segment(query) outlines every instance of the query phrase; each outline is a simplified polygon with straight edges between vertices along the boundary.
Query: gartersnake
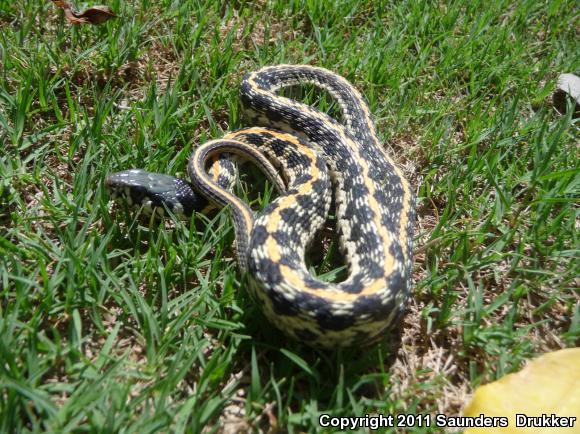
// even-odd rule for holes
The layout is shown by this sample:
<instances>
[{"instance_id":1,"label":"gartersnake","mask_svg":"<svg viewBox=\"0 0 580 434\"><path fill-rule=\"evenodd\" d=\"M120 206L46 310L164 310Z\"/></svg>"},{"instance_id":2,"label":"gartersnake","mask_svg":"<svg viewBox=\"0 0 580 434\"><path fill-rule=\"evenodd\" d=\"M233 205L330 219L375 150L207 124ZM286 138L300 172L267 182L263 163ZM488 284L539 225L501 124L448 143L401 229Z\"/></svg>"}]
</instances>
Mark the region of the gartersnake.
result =
<instances>
[{"instance_id":1,"label":"gartersnake","mask_svg":"<svg viewBox=\"0 0 580 434\"><path fill-rule=\"evenodd\" d=\"M192 185L171 177L138 170L131 170L109 175L106 184L114 196L147 210L163 210L163 205L175 212L187 215L207 209L208 201L219 206L230 206L233 211L239 266L247 272L250 291L272 323L291 336L311 345L330 348L365 344L375 340L400 317L410 290L412 266L412 229L414 218L414 196L407 181L379 142L369 110L361 95L347 80L325 69L309 66L277 65L263 68L246 76L241 83L241 100L251 124L262 126L238 131L202 145L196 149L187 166ZM341 248L349 270L347 279L338 283L323 282L309 273L305 261L305 251L327 218L333 190L335 196L337 229ZM232 154L254 161L281 193L258 217L230 190L235 174ZM307 83L325 90L337 101L342 113L341 122L304 103L279 95L279 89Z\"/></svg>"}]
</instances>

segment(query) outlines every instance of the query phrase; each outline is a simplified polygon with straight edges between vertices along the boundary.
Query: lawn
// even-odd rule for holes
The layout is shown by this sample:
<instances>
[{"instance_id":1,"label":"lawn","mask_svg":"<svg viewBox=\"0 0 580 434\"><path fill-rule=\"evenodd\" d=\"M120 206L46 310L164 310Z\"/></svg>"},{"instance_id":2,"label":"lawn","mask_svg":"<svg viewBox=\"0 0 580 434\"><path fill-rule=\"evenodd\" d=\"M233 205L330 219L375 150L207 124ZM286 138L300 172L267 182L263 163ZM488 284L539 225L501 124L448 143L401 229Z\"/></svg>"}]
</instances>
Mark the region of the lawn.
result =
<instances>
[{"instance_id":1,"label":"lawn","mask_svg":"<svg viewBox=\"0 0 580 434\"><path fill-rule=\"evenodd\" d=\"M304 432L317 431L319 415L351 416L370 414L459 414L476 387L521 368L527 360L545 352L578 345L580 336L579 221L580 174L578 122L554 112L549 99L559 73L580 71L578 13L575 1L365 1L272 0L268 1L114 0L107 3L119 17L99 26L71 26L51 1L0 0L0 432L177 432ZM305 63L326 67L348 78L364 95L376 120L380 139L407 176L417 194L414 287L402 328L382 344L364 350L318 351L288 339L269 325L248 295L236 267L233 226L227 211L186 221L153 222L111 205L102 181L109 172L136 167L185 177L187 158L198 144L244 126L237 91L243 74L268 64ZM273 189L247 170L236 189L258 208L268 201ZM335 239L329 238L316 271L331 279L341 272ZM306 89L304 99L332 111L327 99ZM417 427L404 432L441 432L440 428Z\"/></svg>"}]
</instances>

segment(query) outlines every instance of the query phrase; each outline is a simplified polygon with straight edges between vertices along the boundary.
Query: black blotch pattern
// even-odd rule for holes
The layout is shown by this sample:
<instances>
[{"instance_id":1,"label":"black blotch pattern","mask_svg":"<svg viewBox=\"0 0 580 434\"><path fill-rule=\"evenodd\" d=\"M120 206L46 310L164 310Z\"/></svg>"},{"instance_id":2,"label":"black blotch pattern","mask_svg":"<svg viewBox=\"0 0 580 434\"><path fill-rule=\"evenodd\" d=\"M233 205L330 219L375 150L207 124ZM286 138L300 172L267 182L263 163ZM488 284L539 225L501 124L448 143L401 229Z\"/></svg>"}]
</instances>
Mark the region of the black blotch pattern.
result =
<instances>
[{"instance_id":1,"label":"black blotch pattern","mask_svg":"<svg viewBox=\"0 0 580 434\"><path fill-rule=\"evenodd\" d=\"M296 184L300 185L310 181L312 180L312 175L308 173L305 173L298 175L295 179L293 183Z\"/></svg>"},{"instance_id":2,"label":"black blotch pattern","mask_svg":"<svg viewBox=\"0 0 580 434\"><path fill-rule=\"evenodd\" d=\"M349 287L344 288L345 292L352 293L356 294L361 292L363 288L362 280L364 275L360 274L351 277L351 283Z\"/></svg>"},{"instance_id":3,"label":"black blotch pattern","mask_svg":"<svg viewBox=\"0 0 580 434\"><path fill-rule=\"evenodd\" d=\"M299 220L299 216L296 211L292 208L286 208L280 210L279 213L283 221L288 224L295 224Z\"/></svg>"},{"instance_id":4,"label":"black blotch pattern","mask_svg":"<svg viewBox=\"0 0 580 434\"><path fill-rule=\"evenodd\" d=\"M283 295L278 292L274 291L269 291L269 295L271 300L273 304L273 309L275 313L279 315L292 316L296 316L299 312L298 305L293 302L286 299Z\"/></svg>"},{"instance_id":5,"label":"black blotch pattern","mask_svg":"<svg viewBox=\"0 0 580 434\"><path fill-rule=\"evenodd\" d=\"M393 298L385 305L381 304L380 296L376 295L371 295L367 296L359 297L355 302L353 306L353 317L359 317L363 315L370 315L370 318L375 321L383 320L391 314L394 309L396 309L396 305Z\"/></svg>"},{"instance_id":6,"label":"black blotch pattern","mask_svg":"<svg viewBox=\"0 0 580 434\"><path fill-rule=\"evenodd\" d=\"M329 187L329 183L328 182L324 180L318 179L319 180L315 180L312 184L314 192L315 191L320 194L321 194L326 191Z\"/></svg>"},{"instance_id":7,"label":"black blotch pattern","mask_svg":"<svg viewBox=\"0 0 580 434\"><path fill-rule=\"evenodd\" d=\"M369 192L367 187L363 184L358 183L352 185L351 193L355 198L358 197L365 197Z\"/></svg>"},{"instance_id":8,"label":"black blotch pattern","mask_svg":"<svg viewBox=\"0 0 580 434\"><path fill-rule=\"evenodd\" d=\"M407 294L409 290L409 278L410 270L404 273L402 273L397 269L389 276L388 283L389 286L392 290L394 294L401 292Z\"/></svg>"},{"instance_id":9,"label":"black blotch pattern","mask_svg":"<svg viewBox=\"0 0 580 434\"><path fill-rule=\"evenodd\" d=\"M389 253L394 257L397 262L404 262L402 247L400 244L396 243L391 243L389 250Z\"/></svg>"},{"instance_id":10,"label":"black blotch pattern","mask_svg":"<svg viewBox=\"0 0 580 434\"><path fill-rule=\"evenodd\" d=\"M230 179L228 176L221 174L219 174L217 179L217 183L220 187L225 188L229 188L230 184Z\"/></svg>"},{"instance_id":11,"label":"black blotch pattern","mask_svg":"<svg viewBox=\"0 0 580 434\"><path fill-rule=\"evenodd\" d=\"M267 283L268 286L275 286L280 284L281 280L281 274L279 265L274 262L268 258L256 258L250 257L249 263L248 265L249 271L256 275L260 275L262 280Z\"/></svg>"},{"instance_id":12,"label":"black blotch pattern","mask_svg":"<svg viewBox=\"0 0 580 434\"><path fill-rule=\"evenodd\" d=\"M351 315L338 315L333 312L327 308L324 308L316 312L316 320L320 327L324 329L338 331L343 330L350 327L355 324L355 318Z\"/></svg>"},{"instance_id":13,"label":"black blotch pattern","mask_svg":"<svg viewBox=\"0 0 580 434\"><path fill-rule=\"evenodd\" d=\"M277 111L273 110L270 110L265 112L266 117L271 121L274 122L283 122L285 121L284 116L284 112L281 110ZM268 105L263 105L263 107L268 107ZM264 111L263 109L260 111Z\"/></svg>"},{"instance_id":14,"label":"black blotch pattern","mask_svg":"<svg viewBox=\"0 0 580 434\"><path fill-rule=\"evenodd\" d=\"M383 276L384 276L385 272L383 265L371 260L370 260L368 264L366 264L366 272L367 276L373 279L377 279Z\"/></svg>"},{"instance_id":15,"label":"black blotch pattern","mask_svg":"<svg viewBox=\"0 0 580 434\"><path fill-rule=\"evenodd\" d=\"M313 208L315 205L313 199L311 195L299 195L297 196L296 197L296 201L300 207L307 210Z\"/></svg>"},{"instance_id":16,"label":"black blotch pattern","mask_svg":"<svg viewBox=\"0 0 580 434\"><path fill-rule=\"evenodd\" d=\"M268 133L261 134L251 133L246 133L239 136L238 137L239 139L243 139L243 141L249 143L258 147L262 147L268 138L272 136Z\"/></svg>"},{"instance_id":17,"label":"black blotch pattern","mask_svg":"<svg viewBox=\"0 0 580 434\"><path fill-rule=\"evenodd\" d=\"M274 153L277 157L281 157L283 156L286 149L287 145L283 140L278 139L274 139L270 142L270 146Z\"/></svg>"},{"instance_id":18,"label":"black blotch pattern","mask_svg":"<svg viewBox=\"0 0 580 434\"><path fill-rule=\"evenodd\" d=\"M297 246L300 241L300 235L295 231L287 232L289 231L275 231L272 235L278 244L284 246L293 246L293 247Z\"/></svg>"},{"instance_id":19,"label":"black blotch pattern","mask_svg":"<svg viewBox=\"0 0 580 434\"><path fill-rule=\"evenodd\" d=\"M298 167L308 167L310 164L310 160L308 156L306 155L295 153L291 153L293 154L290 154L287 160L287 165L290 169L294 169Z\"/></svg>"},{"instance_id":20,"label":"black blotch pattern","mask_svg":"<svg viewBox=\"0 0 580 434\"><path fill-rule=\"evenodd\" d=\"M252 231L252 244L260 246L264 244L268 236L268 232L267 232L266 228L261 225L255 225Z\"/></svg>"},{"instance_id":21,"label":"black blotch pattern","mask_svg":"<svg viewBox=\"0 0 580 434\"><path fill-rule=\"evenodd\" d=\"M304 280L306 285L311 288L316 289L324 289L326 288L328 284L319 280L318 280L313 277L309 275L307 276L306 276Z\"/></svg>"}]
</instances>

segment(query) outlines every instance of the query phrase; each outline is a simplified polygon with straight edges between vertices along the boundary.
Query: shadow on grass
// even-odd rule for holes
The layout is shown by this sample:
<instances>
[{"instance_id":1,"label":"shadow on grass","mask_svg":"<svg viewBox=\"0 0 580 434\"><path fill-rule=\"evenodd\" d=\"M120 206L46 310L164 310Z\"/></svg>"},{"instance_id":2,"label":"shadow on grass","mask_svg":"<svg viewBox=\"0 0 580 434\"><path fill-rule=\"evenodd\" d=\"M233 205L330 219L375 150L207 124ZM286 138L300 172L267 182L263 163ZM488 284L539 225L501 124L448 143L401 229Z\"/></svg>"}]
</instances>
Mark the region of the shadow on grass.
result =
<instances>
[{"instance_id":1,"label":"shadow on grass","mask_svg":"<svg viewBox=\"0 0 580 434\"><path fill-rule=\"evenodd\" d=\"M294 405L299 405L302 400L317 399L320 408L331 407L335 404L337 393L348 390L353 398L379 399L384 393L390 377L389 370L394 363L401 344L402 321L397 321L397 326L386 333L377 343L363 347L341 348L334 350L324 350L313 348L302 342L297 341L287 336L268 321L257 306L253 304L245 310L242 321L246 324L246 332L251 338L241 343L239 350L240 360L251 360L252 350L258 353L257 361L260 372L270 371L272 378L283 378L290 379L294 386L288 397L293 396Z\"/></svg>"}]
</instances>

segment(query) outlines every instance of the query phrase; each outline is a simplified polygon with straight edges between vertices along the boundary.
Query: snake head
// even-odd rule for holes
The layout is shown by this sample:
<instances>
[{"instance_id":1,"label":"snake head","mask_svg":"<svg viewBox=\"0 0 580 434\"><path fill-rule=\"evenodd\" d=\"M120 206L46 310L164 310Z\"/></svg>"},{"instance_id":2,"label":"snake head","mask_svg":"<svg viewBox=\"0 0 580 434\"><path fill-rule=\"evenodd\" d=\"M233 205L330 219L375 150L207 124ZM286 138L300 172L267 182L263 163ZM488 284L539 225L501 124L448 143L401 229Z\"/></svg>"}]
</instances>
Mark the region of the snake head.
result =
<instances>
[{"instance_id":1,"label":"snake head","mask_svg":"<svg viewBox=\"0 0 580 434\"><path fill-rule=\"evenodd\" d=\"M189 218L194 211L202 211L208 204L207 200L195 192L189 182L168 175L150 172L140 169L131 169L108 175L105 180L105 186L110 193L112 199L121 204L148 214L154 214L164 216L166 207L176 215Z\"/></svg>"}]
</instances>

